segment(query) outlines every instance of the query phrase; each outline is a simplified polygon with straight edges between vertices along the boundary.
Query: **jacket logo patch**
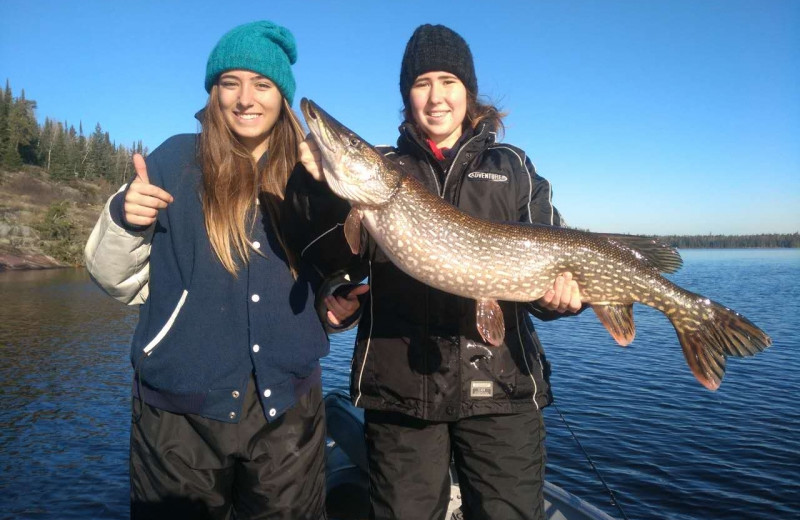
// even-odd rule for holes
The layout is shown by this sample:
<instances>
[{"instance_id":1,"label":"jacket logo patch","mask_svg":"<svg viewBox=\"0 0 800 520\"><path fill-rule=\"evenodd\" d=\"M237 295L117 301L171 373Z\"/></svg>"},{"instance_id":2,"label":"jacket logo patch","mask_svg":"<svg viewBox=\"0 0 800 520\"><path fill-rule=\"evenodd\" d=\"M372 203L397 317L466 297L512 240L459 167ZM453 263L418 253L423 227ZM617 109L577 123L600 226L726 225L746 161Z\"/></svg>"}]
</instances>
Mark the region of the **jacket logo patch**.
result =
<instances>
[{"instance_id":1,"label":"jacket logo patch","mask_svg":"<svg viewBox=\"0 0 800 520\"><path fill-rule=\"evenodd\" d=\"M493 383L490 381L471 381L470 396L472 398L492 397L493 393Z\"/></svg>"},{"instance_id":2,"label":"jacket logo patch","mask_svg":"<svg viewBox=\"0 0 800 520\"><path fill-rule=\"evenodd\" d=\"M503 174L494 173L488 172L479 172L471 172L466 176L472 180L482 181L499 182L508 182L508 176Z\"/></svg>"}]
</instances>

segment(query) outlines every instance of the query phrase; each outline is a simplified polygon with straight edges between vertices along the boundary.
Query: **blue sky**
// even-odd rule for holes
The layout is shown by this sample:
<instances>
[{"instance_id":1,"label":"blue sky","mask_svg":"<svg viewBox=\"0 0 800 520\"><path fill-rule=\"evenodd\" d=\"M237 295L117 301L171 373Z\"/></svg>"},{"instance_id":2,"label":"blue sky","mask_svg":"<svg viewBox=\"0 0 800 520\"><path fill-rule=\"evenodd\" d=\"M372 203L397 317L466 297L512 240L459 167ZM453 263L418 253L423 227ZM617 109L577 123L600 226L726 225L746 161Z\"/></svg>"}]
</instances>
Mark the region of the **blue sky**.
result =
<instances>
[{"instance_id":1,"label":"blue sky","mask_svg":"<svg viewBox=\"0 0 800 520\"><path fill-rule=\"evenodd\" d=\"M480 92L508 112L505 140L526 150L540 171L554 185L554 201L571 225L596 231L653 234L738 234L800 231L800 2L792 0L573 0L513 2L387 1L132 2L3 0L0 9L0 80L10 79L15 96L24 88L28 98L37 100L39 121L49 117L92 130L98 121L116 142L128 145L140 138L151 150L172 134L198 130L192 114L205 104L204 73L208 53L222 34L237 24L268 18L293 30L298 42L296 109L302 96L309 97L373 144L394 143L400 118L399 65L408 36L422 23L444 23L464 36L474 53Z\"/></svg>"}]
</instances>

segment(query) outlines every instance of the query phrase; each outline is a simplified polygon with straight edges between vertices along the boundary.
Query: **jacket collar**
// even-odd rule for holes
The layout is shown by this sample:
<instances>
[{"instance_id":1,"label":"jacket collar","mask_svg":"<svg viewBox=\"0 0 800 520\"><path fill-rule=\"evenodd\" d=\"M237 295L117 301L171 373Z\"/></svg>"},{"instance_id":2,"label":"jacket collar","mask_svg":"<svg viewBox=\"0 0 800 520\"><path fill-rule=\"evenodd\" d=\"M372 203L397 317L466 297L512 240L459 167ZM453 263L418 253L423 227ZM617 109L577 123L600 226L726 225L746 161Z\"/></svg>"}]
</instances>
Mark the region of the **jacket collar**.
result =
<instances>
[{"instance_id":1,"label":"jacket collar","mask_svg":"<svg viewBox=\"0 0 800 520\"><path fill-rule=\"evenodd\" d=\"M397 145L398 151L402 154L408 153L415 156L421 157L425 155L435 161L436 159L426 142L425 138L421 136L414 125L408 122L404 122L399 128L400 134L398 138ZM474 129L470 129L460 138L456 148L453 151L457 153L457 148L463 146L468 146L469 150L481 150L495 142L495 132L490 130L487 123L482 122Z\"/></svg>"}]
</instances>

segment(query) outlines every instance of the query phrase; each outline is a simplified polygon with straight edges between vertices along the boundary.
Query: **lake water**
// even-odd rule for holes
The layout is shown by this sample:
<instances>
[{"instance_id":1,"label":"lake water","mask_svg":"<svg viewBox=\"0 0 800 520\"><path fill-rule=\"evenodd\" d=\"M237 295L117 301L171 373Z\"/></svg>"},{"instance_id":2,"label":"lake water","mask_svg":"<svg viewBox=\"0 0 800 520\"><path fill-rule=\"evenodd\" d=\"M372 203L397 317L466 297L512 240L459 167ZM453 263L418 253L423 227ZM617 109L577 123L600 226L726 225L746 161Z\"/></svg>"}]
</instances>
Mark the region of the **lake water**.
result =
<instances>
[{"instance_id":1,"label":"lake water","mask_svg":"<svg viewBox=\"0 0 800 520\"><path fill-rule=\"evenodd\" d=\"M670 277L680 285L730 306L748 317L771 335L775 345L753 359L729 359L726 378L718 392L708 392L695 381L683 358L674 330L663 315L643 306L635 306L637 336L626 350L617 346L590 310L574 318L536 325L553 367L552 381L557 406L631 519L800 519L800 250L685 250L683 270ZM128 517L127 451L130 415L128 343L137 319L136 312L100 293L82 269L0 273L0 518L119 519ZM554 407L546 409L548 479L616 516L620 516ZM323 361L325 390L346 390L353 334L334 335L331 354Z\"/></svg>"}]
</instances>

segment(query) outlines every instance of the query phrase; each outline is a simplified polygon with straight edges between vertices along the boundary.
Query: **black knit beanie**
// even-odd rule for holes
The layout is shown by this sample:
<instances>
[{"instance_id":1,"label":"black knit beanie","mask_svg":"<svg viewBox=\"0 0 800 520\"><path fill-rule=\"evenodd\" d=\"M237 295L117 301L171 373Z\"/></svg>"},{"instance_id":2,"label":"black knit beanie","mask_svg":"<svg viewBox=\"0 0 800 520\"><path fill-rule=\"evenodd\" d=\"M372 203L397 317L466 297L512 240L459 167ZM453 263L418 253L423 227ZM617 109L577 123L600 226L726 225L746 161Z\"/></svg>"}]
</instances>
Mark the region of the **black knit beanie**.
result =
<instances>
[{"instance_id":1,"label":"black knit beanie","mask_svg":"<svg viewBox=\"0 0 800 520\"><path fill-rule=\"evenodd\" d=\"M404 104L408 108L410 90L415 80L419 75L432 71L444 71L452 73L458 77L469 91L477 95L478 89L472 54L465 40L458 34L445 26L425 24L420 26L415 30L407 44L402 61L400 75L400 89Z\"/></svg>"}]
</instances>

